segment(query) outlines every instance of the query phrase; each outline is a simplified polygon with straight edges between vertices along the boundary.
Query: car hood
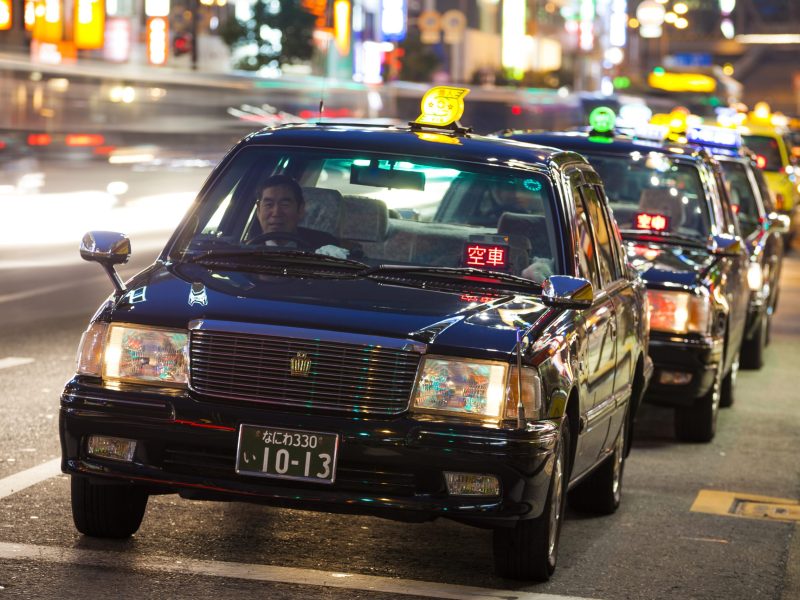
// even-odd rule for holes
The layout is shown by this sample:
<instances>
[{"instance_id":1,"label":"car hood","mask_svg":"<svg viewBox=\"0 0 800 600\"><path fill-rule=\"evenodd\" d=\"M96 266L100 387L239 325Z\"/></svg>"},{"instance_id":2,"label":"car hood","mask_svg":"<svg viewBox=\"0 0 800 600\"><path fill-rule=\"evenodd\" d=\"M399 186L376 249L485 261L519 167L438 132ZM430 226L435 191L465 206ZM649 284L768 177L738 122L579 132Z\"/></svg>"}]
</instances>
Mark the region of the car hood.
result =
<instances>
[{"instance_id":1,"label":"car hood","mask_svg":"<svg viewBox=\"0 0 800 600\"><path fill-rule=\"evenodd\" d=\"M418 279L414 284L391 283L375 278L336 278L277 276L190 264L169 265L157 264L128 281L128 291L114 306L113 317L114 321L181 328L198 319L276 325L342 332L362 333L401 339L413 339L435 345L430 351L464 352L470 350L510 353L515 349L517 328L525 330L546 315L555 316L541 302L539 297L500 290L494 293L470 290L449 280L438 287L436 281Z\"/></svg>"},{"instance_id":2,"label":"car hood","mask_svg":"<svg viewBox=\"0 0 800 600\"><path fill-rule=\"evenodd\" d=\"M629 262L641 275L647 284L672 284L692 286L706 277L709 271L716 261L716 257L707 249L669 243L634 240L627 240L626 245Z\"/></svg>"}]
</instances>

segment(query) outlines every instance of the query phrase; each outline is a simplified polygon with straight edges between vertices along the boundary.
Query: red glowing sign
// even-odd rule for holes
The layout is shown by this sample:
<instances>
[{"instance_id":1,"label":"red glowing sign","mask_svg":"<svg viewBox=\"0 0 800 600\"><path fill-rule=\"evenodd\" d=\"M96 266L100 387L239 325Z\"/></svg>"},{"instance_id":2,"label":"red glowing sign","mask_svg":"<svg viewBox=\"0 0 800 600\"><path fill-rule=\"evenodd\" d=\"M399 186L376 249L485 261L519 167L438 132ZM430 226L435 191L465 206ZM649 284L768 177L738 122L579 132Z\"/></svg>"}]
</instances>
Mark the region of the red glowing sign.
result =
<instances>
[{"instance_id":1,"label":"red glowing sign","mask_svg":"<svg viewBox=\"0 0 800 600\"><path fill-rule=\"evenodd\" d=\"M666 215L651 213L637 213L635 217L634 226L636 229L662 232L669 230L669 219Z\"/></svg>"},{"instance_id":2,"label":"red glowing sign","mask_svg":"<svg viewBox=\"0 0 800 600\"><path fill-rule=\"evenodd\" d=\"M465 248L465 254L464 258L466 266L483 268L488 269L503 269L507 266L508 258L508 247L494 244L468 243Z\"/></svg>"},{"instance_id":3,"label":"red glowing sign","mask_svg":"<svg viewBox=\"0 0 800 600\"><path fill-rule=\"evenodd\" d=\"M761 155L757 155L756 157L756 161L757 167L763 169L766 167L767 161L765 156Z\"/></svg>"},{"instance_id":4,"label":"red glowing sign","mask_svg":"<svg viewBox=\"0 0 800 600\"><path fill-rule=\"evenodd\" d=\"M733 213L738 215L740 211L740 206L736 204L732 204L731 207Z\"/></svg>"}]
</instances>

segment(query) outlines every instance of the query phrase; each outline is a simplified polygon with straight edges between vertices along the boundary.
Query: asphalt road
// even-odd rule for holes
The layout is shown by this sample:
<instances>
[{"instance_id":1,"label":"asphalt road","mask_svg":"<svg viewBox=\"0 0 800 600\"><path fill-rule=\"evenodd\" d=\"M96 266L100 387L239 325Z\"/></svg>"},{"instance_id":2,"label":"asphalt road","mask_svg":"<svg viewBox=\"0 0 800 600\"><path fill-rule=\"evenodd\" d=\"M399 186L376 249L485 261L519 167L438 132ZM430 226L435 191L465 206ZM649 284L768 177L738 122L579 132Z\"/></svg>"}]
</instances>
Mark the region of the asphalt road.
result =
<instances>
[{"instance_id":1,"label":"asphalt road","mask_svg":"<svg viewBox=\"0 0 800 600\"><path fill-rule=\"evenodd\" d=\"M636 441L626 467L622 507L614 516L595 518L569 512L562 535L558 571L548 584L522 586L491 575L491 533L446 521L411 525L371 518L308 513L253 505L190 501L171 496L152 497L141 530L127 542L87 539L76 533L71 520L68 479L58 472L57 410L60 390L72 372L76 345L89 317L112 287L99 266L79 261L76 240L47 243L0 243L0 599L81 597L146 598L371 598L421 597L456 598L755 599L794 600L800 597L800 536L797 531L800 493L800 379L797 375L797 358L800 354L800 258L797 250L785 260L781 296L765 366L760 372L739 372L735 405L721 412L716 440L707 446L675 443L669 410L646 406L636 427ZM771 517L755 518L692 511L693 504L702 490L725 491L745 500L754 495L785 499L783 504L727 502ZM129 274L152 260L181 211L175 206L171 217L132 233L134 257L122 271Z\"/></svg>"}]
</instances>

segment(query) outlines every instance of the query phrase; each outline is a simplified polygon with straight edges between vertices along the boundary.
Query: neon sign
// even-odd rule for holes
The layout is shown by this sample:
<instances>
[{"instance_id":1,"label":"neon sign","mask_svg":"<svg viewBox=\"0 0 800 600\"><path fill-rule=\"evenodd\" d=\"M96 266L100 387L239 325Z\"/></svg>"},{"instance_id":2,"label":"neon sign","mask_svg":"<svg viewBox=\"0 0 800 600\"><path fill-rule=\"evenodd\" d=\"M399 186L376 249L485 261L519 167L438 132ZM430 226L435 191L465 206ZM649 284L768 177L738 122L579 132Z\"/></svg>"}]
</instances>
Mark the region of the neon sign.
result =
<instances>
[{"instance_id":1,"label":"neon sign","mask_svg":"<svg viewBox=\"0 0 800 600\"><path fill-rule=\"evenodd\" d=\"M669 218L665 215L654 213L637 213L635 216L634 225L635 229L662 232L669 230Z\"/></svg>"},{"instance_id":2,"label":"neon sign","mask_svg":"<svg viewBox=\"0 0 800 600\"><path fill-rule=\"evenodd\" d=\"M503 245L475 243L468 243L465 247L464 261L466 266L488 269L505 269L508 264L508 247Z\"/></svg>"}]
</instances>

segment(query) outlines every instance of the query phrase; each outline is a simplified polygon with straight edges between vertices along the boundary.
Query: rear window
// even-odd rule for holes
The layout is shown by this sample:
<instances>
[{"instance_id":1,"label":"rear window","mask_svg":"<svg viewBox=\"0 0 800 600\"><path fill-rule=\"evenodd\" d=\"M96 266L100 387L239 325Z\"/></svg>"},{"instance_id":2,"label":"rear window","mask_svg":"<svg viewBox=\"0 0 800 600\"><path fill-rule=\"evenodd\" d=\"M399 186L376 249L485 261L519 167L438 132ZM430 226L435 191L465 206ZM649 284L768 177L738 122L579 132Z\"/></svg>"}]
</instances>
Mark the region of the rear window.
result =
<instances>
[{"instance_id":1,"label":"rear window","mask_svg":"<svg viewBox=\"0 0 800 600\"><path fill-rule=\"evenodd\" d=\"M635 152L630 155L586 155L588 159L603 180L605 190L619 228L624 231L637 231L641 230L640 215L665 217L663 233L705 240L710 233L711 223L706 192L698 169L693 164L674 160L667 155L656 152L645 154Z\"/></svg>"},{"instance_id":2,"label":"rear window","mask_svg":"<svg viewBox=\"0 0 800 600\"><path fill-rule=\"evenodd\" d=\"M753 135L746 135L744 138L745 145L751 149L757 156L756 160L759 167L766 171L776 172L781 170L784 166L780 150L779 144L777 139L771 136Z\"/></svg>"}]
</instances>

